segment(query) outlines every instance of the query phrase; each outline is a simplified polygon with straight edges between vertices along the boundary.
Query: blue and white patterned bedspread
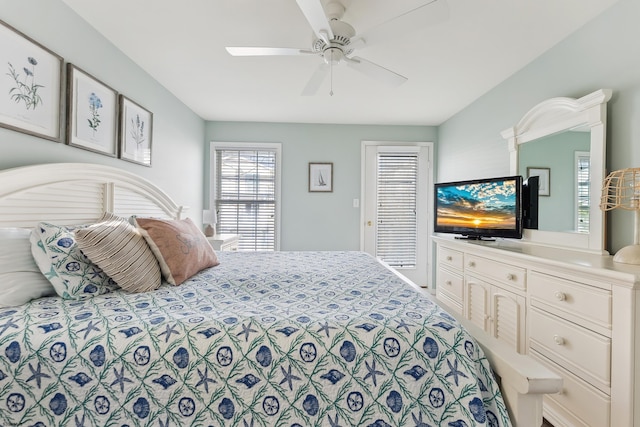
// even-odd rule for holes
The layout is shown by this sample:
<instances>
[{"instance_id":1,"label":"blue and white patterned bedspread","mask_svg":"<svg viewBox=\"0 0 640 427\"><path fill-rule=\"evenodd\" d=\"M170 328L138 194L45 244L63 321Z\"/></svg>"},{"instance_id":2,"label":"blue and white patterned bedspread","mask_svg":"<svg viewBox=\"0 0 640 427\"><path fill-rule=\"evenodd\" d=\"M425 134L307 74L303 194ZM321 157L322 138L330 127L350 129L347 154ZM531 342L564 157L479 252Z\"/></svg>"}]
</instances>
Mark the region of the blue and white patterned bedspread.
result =
<instances>
[{"instance_id":1,"label":"blue and white patterned bedspread","mask_svg":"<svg viewBox=\"0 0 640 427\"><path fill-rule=\"evenodd\" d=\"M357 252L299 252L243 253L219 252L221 265L198 274L177 288L164 284L159 290L143 294L111 293L80 302L47 297L17 308L0 309L0 426L238 426L247 427L270 426L498 426L509 425L505 406L487 361L469 334L433 301L406 284L369 255Z\"/></svg>"}]
</instances>

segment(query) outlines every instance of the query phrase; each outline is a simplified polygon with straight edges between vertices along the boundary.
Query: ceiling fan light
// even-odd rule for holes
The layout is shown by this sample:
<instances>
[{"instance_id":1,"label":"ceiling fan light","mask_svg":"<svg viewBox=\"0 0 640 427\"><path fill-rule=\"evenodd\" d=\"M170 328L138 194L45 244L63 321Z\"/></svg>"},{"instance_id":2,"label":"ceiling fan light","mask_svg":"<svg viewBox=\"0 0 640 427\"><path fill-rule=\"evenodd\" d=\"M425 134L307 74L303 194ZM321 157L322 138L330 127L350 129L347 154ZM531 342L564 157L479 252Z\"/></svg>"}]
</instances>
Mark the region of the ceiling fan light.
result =
<instances>
[{"instance_id":1,"label":"ceiling fan light","mask_svg":"<svg viewBox=\"0 0 640 427\"><path fill-rule=\"evenodd\" d=\"M323 53L323 58L325 63L337 65L344 59L344 55L343 51L339 48L335 47L328 47Z\"/></svg>"}]
</instances>

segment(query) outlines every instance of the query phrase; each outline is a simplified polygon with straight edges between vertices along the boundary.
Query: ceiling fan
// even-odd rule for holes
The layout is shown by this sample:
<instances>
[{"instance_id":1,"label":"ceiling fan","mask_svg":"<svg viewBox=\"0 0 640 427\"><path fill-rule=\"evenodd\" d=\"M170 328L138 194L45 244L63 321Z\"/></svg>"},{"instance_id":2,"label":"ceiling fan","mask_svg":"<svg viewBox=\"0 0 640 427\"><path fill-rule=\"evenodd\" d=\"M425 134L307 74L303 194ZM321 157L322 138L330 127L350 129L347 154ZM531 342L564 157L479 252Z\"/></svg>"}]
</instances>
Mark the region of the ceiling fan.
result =
<instances>
[{"instance_id":1,"label":"ceiling fan","mask_svg":"<svg viewBox=\"0 0 640 427\"><path fill-rule=\"evenodd\" d=\"M353 55L355 51L379 42L385 41L395 35L445 20L448 16L448 9L445 0L430 0L425 4L389 20L358 36L353 26L341 20L346 9L339 1L331 0L324 9L320 0L295 0L312 28L315 36L309 49L273 47L225 47L232 56L274 56L297 55L316 55L322 57L323 61L313 74L302 92L304 96L314 95L328 75L332 75L333 66L343 63L354 69L391 86L399 86L408 80L406 77L361 57ZM333 95L332 88L329 94Z\"/></svg>"}]
</instances>

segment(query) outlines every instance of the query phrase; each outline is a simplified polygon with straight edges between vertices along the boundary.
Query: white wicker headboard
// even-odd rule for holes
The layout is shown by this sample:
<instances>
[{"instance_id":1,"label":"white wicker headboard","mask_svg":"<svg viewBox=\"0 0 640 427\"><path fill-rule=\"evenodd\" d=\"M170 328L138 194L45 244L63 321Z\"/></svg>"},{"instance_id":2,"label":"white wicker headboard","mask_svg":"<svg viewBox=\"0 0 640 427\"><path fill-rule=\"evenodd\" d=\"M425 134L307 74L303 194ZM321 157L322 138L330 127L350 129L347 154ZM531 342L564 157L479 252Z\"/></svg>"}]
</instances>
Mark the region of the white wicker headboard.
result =
<instances>
[{"instance_id":1,"label":"white wicker headboard","mask_svg":"<svg viewBox=\"0 0 640 427\"><path fill-rule=\"evenodd\" d=\"M92 222L101 217L104 212L110 212L125 217L132 215L166 218L180 219L185 211L184 207L178 205L165 193L149 181L125 170L103 165L80 163L51 163L0 170L0 227L16 227L33 228L40 220L63 225L68 225Z\"/></svg>"}]
</instances>

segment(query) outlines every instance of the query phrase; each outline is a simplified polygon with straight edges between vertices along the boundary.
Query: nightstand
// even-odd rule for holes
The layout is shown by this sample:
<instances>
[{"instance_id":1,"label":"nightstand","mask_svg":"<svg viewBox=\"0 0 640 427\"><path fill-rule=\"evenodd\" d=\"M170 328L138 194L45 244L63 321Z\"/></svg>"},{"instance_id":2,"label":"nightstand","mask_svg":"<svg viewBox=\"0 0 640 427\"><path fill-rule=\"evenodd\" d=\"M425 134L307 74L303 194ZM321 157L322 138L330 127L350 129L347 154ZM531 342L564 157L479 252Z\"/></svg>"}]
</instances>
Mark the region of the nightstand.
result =
<instances>
[{"instance_id":1,"label":"nightstand","mask_svg":"<svg viewBox=\"0 0 640 427\"><path fill-rule=\"evenodd\" d=\"M216 251L237 251L239 243L239 235L233 234L217 234L215 235L207 238L207 239Z\"/></svg>"}]
</instances>

